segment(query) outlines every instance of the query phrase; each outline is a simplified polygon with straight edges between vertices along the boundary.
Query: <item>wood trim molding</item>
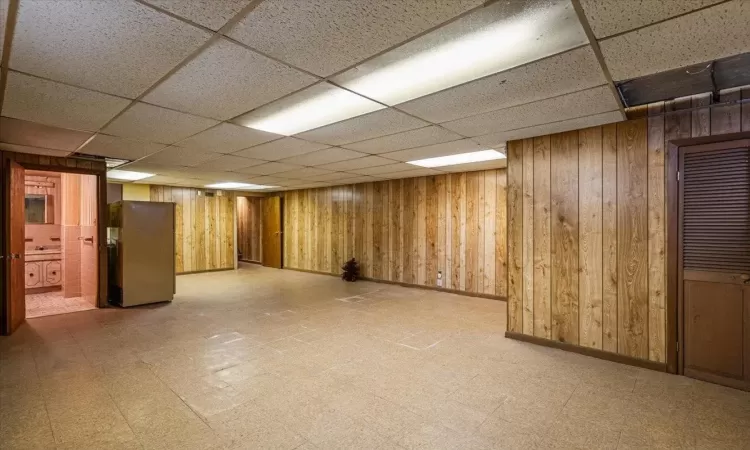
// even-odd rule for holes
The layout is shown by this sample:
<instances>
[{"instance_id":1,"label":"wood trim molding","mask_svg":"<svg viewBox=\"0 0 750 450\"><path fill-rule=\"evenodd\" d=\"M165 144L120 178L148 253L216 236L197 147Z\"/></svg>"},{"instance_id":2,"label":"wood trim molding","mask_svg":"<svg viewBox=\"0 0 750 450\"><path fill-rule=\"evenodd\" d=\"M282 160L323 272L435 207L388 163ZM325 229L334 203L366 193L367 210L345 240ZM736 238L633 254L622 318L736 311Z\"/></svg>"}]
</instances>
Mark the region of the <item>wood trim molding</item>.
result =
<instances>
[{"instance_id":1,"label":"wood trim molding","mask_svg":"<svg viewBox=\"0 0 750 450\"><path fill-rule=\"evenodd\" d=\"M366 277L360 277L360 280L378 283L394 285L405 287L442 292L447 293L479 298L483 298L501 301L507 301L506 297L490 295L491 294L476 293L452 289L401 282L395 281L378 279ZM323 272L305 269L287 267L282 269L315 274L332 276L339 278L340 275L327 272Z\"/></svg>"},{"instance_id":2,"label":"wood trim molding","mask_svg":"<svg viewBox=\"0 0 750 450\"><path fill-rule=\"evenodd\" d=\"M516 340L570 352L627 365L663 372L667 372L667 364L636 358L592 348L578 346L573 344L550 340L520 333L505 331L505 337Z\"/></svg>"},{"instance_id":3,"label":"wood trim molding","mask_svg":"<svg viewBox=\"0 0 750 450\"><path fill-rule=\"evenodd\" d=\"M678 374L678 312L677 308L678 286L678 266L677 262L678 246L678 210L679 206L677 174L679 167L679 147L674 144L675 141L670 141L668 145L665 164L666 168L666 230L667 234L666 255L668 263L666 268L667 274L666 296L667 308L667 368L669 373Z\"/></svg>"},{"instance_id":4,"label":"wood trim molding","mask_svg":"<svg viewBox=\"0 0 750 450\"><path fill-rule=\"evenodd\" d=\"M218 272L237 270L233 267L226 267L228 268L222 268L205 270L193 271L185 272L181 272L174 274L177 276L189 275L205 273Z\"/></svg>"}]
</instances>

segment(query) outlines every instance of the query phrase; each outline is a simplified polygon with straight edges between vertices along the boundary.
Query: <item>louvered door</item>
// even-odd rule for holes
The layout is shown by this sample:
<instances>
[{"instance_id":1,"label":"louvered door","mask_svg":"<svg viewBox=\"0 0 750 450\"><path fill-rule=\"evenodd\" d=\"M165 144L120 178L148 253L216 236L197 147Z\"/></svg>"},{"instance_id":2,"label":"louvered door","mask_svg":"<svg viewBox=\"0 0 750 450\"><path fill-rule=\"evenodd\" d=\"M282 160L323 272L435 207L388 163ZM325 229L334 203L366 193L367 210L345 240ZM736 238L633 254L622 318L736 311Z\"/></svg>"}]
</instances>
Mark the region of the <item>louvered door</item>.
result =
<instances>
[{"instance_id":1,"label":"louvered door","mask_svg":"<svg viewBox=\"0 0 750 450\"><path fill-rule=\"evenodd\" d=\"M680 259L682 276L681 287L683 330L683 373L688 376L744 389L750 390L750 153L747 147L728 144L729 148L701 147L683 148L680 157Z\"/></svg>"}]
</instances>

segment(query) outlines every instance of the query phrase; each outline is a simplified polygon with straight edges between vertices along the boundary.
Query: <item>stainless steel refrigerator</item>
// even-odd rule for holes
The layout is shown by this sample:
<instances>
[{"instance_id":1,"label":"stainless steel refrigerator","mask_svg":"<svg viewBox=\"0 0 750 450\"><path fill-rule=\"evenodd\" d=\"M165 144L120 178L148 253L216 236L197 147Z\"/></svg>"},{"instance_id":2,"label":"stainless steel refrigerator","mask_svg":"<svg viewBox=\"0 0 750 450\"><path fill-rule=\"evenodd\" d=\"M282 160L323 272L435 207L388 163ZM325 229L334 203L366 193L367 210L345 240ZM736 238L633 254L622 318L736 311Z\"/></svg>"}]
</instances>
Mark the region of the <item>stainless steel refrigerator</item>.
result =
<instances>
[{"instance_id":1,"label":"stainless steel refrigerator","mask_svg":"<svg viewBox=\"0 0 750 450\"><path fill-rule=\"evenodd\" d=\"M109 300L124 307L169 301L173 299L176 287L174 203L134 201L119 201L109 205L109 242L112 247L115 266L111 269L115 274Z\"/></svg>"}]
</instances>

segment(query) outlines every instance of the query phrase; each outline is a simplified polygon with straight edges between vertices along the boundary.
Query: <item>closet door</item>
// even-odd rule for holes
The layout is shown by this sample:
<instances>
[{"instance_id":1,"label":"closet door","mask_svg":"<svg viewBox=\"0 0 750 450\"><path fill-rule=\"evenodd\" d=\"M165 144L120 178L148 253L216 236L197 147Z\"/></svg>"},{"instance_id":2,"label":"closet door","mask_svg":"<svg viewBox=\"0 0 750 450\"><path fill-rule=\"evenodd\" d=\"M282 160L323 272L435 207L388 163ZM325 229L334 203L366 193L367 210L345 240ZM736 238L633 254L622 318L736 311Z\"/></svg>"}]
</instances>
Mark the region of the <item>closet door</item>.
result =
<instances>
[{"instance_id":1,"label":"closet door","mask_svg":"<svg viewBox=\"0 0 750 450\"><path fill-rule=\"evenodd\" d=\"M688 376L735 387L750 390L750 149L746 146L734 146L729 143L724 149L684 148L680 156L680 262L682 266L681 290L684 340L683 347L683 373Z\"/></svg>"}]
</instances>

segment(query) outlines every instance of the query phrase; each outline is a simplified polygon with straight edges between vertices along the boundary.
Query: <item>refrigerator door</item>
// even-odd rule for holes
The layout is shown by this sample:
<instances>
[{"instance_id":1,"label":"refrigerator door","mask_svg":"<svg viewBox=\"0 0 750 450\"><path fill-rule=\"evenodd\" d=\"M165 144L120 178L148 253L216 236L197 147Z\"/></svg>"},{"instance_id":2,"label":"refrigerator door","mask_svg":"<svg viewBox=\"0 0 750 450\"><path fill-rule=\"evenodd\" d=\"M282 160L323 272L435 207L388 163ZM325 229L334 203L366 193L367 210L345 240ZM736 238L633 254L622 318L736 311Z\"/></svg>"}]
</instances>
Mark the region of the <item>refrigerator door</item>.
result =
<instances>
[{"instance_id":1,"label":"refrigerator door","mask_svg":"<svg viewBox=\"0 0 750 450\"><path fill-rule=\"evenodd\" d=\"M122 211L122 227L120 231L120 246L122 266L122 306L130 306L168 301L173 299L175 283L174 220L174 203L124 201Z\"/></svg>"}]
</instances>

